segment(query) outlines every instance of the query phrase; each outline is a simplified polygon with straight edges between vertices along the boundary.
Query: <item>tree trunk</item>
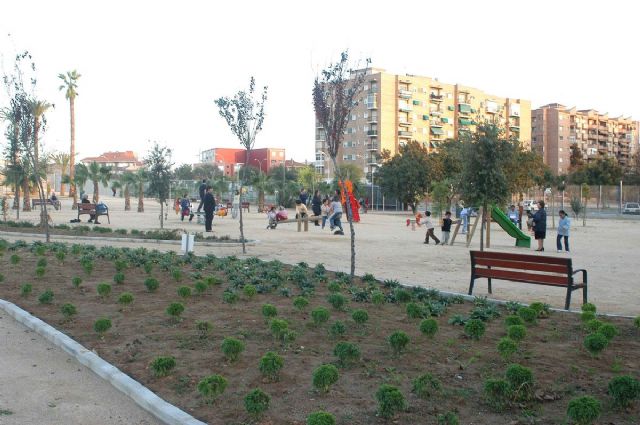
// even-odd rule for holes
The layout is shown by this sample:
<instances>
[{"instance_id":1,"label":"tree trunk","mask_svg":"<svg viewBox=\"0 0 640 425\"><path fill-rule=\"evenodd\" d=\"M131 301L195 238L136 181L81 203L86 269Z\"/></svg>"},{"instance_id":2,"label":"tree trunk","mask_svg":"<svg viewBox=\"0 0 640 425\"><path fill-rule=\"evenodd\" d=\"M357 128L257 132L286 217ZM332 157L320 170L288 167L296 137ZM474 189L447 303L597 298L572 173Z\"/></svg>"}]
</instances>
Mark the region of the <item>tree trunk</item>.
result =
<instances>
[{"instance_id":1,"label":"tree trunk","mask_svg":"<svg viewBox=\"0 0 640 425\"><path fill-rule=\"evenodd\" d=\"M163 229L163 228L164 220L163 222L164 216L164 209L163 211L164 205L164 201L163 203L160 199L161 212L160 210L160 228Z\"/></svg>"},{"instance_id":2,"label":"tree trunk","mask_svg":"<svg viewBox=\"0 0 640 425\"><path fill-rule=\"evenodd\" d=\"M143 197L144 193L143 192L143 183L141 183L139 184L138 203L137 212L140 213L144 212L144 208Z\"/></svg>"},{"instance_id":3,"label":"tree trunk","mask_svg":"<svg viewBox=\"0 0 640 425\"><path fill-rule=\"evenodd\" d=\"M481 221L480 238L480 251L484 251L484 227L486 222L486 218L487 204L483 204L483 205Z\"/></svg>"},{"instance_id":4,"label":"tree trunk","mask_svg":"<svg viewBox=\"0 0 640 425\"><path fill-rule=\"evenodd\" d=\"M264 212L265 194L264 190L262 189L259 190L258 201L258 212Z\"/></svg>"},{"instance_id":5,"label":"tree trunk","mask_svg":"<svg viewBox=\"0 0 640 425\"><path fill-rule=\"evenodd\" d=\"M28 178L25 176L23 179L22 186L24 194L23 201L23 208L22 210L26 212L31 211L31 201L29 185Z\"/></svg>"},{"instance_id":6,"label":"tree trunk","mask_svg":"<svg viewBox=\"0 0 640 425\"><path fill-rule=\"evenodd\" d=\"M59 195L61 196L65 196L65 184L63 183L61 183L60 187L60 191Z\"/></svg>"},{"instance_id":7,"label":"tree trunk","mask_svg":"<svg viewBox=\"0 0 640 425\"><path fill-rule=\"evenodd\" d=\"M353 216L349 197L349 193L347 191L346 196L346 202L347 218L349 223L350 229L350 247L351 251L350 278L352 282L355 275L355 259L356 255L355 246L355 231L353 223ZM344 181L339 170L335 157L332 157L332 161L339 181ZM345 187L346 190L346 184Z\"/></svg>"},{"instance_id":8,"label":"tree trunk","mask_svg":"<svg viewBox=\"0 0 640 425\"><path fill-rule=\"evenodd\" d=\"M96 180L94 180L93 183L93 191L94 189L93 198L93 203L98 203L99 201L99 182Z\"/></svg>"},{"instance_id":9,"label":"tree trunk","mask_svg":"<svg viewBox=\"0 0 640 425\"><path fill-rule=\"evenodd\" d=\"M240 211L239 220L240 233L242 245L243 254L246 254L246 250L244 233L243 224L243 210L242 206L243 194L243 183L246 171L244 170L248 167L244 166L243 169L243 176L241 183L240 182L239 201L240 205L239 206ZM246 164L249 164L250 154L251 149L247 149L246 156Z\"/></svg>"},{"instance_id":10,"label":"tree trunk","mask_svg":"<svg viewBox=\"0 0 640 425\"><path fill-rule=\"evenodd\" d=\"M125 208L124 206L125 211L130 211L131 207L130 202L130 197L129 186L127 185L126 184L124 190L125 204Z\"/></svg>"},{"instance_id":11,"label":"tree trunk","mask_svg":"<svg viewBox=\"0 0 640 425\"><path fill-rule=\"evenodd\" d=\"M46 243L50 242L49 213L48 212L47 205L45 201L46 197L46 193L41 180L38 180L39 196L41 203L41 214L40 218L41 222L41 225L45 231Z\"/></svg>"},{"instance_id":12,"label":"tree trunk","mask_svg":"<svg viewBox=\"0 0 640 425\"><path fill-rule=\"evenodd\" d=\"M73 205L73 209L77 209L77 189L74 184L75 164L75 113L74 98L72 95L69 99L70 111L70 148L69 171L69 177L71 181L69 191L69 196L74 198Z\"/></svg>"}]
</instances>

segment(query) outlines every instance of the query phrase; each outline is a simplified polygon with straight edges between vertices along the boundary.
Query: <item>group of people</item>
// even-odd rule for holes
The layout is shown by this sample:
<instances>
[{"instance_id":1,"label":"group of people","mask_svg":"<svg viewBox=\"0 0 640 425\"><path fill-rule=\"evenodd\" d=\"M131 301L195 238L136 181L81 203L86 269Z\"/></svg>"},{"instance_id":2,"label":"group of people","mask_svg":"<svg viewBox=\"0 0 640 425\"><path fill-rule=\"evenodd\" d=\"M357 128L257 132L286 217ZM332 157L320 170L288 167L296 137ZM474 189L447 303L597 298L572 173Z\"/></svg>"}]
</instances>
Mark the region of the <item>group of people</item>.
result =
<instances>
[{"instance_id":1,"label":"group of people","mask_svg":"<svg viewBox=\"0 0 640 425\"><path fill-rule=\"evenodd\" d=\"M537 247L536 251L540 252L544 251L544 241L546 237L546 230L547 226L546 222L547 218L544 201L538 201L537 205L538 207L537 211L530 216L531 229L537 242ZM556 242L557 253L563 252L563 241L564 243L564 251L568 253L569 251L569 237L571 222L569 217L564 210L560 210L559 215L560 219L558 224Z\"/></svg>"},{"instance_id":2,"label":"group of people","mask_svg":"<svg viewBox=\"0 0 640 425\"><path fill-rule=\"evenodd\" d=\"M417 213L415 221L418 226L425 226L426 230L424 244L429 244L432 238L436 245L446 245L449 243L451 228L453 222L450 211L446 211L444 216L441 221L440 225L442 237L442 242L435 234L435 229L436 225L432 219L432 215L431 211L425 210L424 215ZM409 220L407 220L407 225L409 225Z\"/></svg>"},{"instance_id":3,"label":"group of people","mask_svg":"<svg viewBox=\"0 0 640 425\"><path fill-rule=\"evenodd\" d=\"M310 202L315 225L324 229L328 220L331 232L335 230L334 234L343 235L344 231L341 220L343 213L343 206L341 200L340 192L337 190L333 197L325 196L323 199L319 190L316 190ZM309 211L307 207L309 200L307 190L303 188L295 202L296 215L295 218L309 218ZM284 207L279 207L271 206L267 212L269 222L267 228L275 229L278 221L286 220L288 218Z\"/></svg>"}]
</instances>

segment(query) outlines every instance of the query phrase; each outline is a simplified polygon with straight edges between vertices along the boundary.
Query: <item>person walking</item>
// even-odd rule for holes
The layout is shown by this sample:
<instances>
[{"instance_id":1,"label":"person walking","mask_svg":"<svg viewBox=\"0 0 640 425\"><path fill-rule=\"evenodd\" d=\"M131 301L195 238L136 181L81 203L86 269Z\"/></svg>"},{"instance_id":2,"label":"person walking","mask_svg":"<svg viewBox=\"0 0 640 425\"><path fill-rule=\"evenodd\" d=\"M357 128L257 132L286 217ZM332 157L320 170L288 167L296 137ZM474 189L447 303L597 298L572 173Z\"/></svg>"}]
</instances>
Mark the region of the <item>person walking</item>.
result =
<instances>
[{"instance_id":1,"label":"person walking","mask_svg":"<svg viewBox=\"0 0 640 425\"><path fill-rule=\"evenodd\" d=\"M558 224L557 235L557 252L560 253L562 252L562 241L564 238L564 245L566 253L570 252L569 247L569 234L571 223L569 217L563 209L559 211L560 220Z\"/></svg>"},{"instance_id":2,"label":"person walking","mask_svg":"<svg viewBox=\"0 0 640 425\"><path fill-rule=\"evenodd\" d=\"M453 222L451 218L451 213L450 211L446 211L445 216L442 221L442 224L441 228L442 232L442 244L446 246L449 242L451 227L451 226Z\"/></svg>"},{"instance_id":3,"label":"person walking","mask_svg":"<svg viewBox=\"0 0 640 425\"><path fill-rule=\"evenodd\" d=\"M425 217L424 224L427 230L426 232L424 244L429 244L429 240L432 239L435 241L436 245L440 245L440 240L435 236L434 231L435 226L431 218L431 212L429 211L425 211Z\"/></svg>"},{"instance_id":4,"label":"person walking","mask_svg":"<svg viewBox=\"0 0 640 425\"><path fill-rule=\"evenodd\" d=\"M211 187L207 186L205 190L205 193L203 197L203 204L205 215L205 232L212 232L212 223L214 215L215 209L215 199L212 193Z\"/></svg>"},{"instance_id":5,"label":"person walking","mask_svg":"<svg viewBox=\"0 0 640 425\"><path fill-rule=\"evenodd\" d=\"M199 193L200 201L197 209L197 213L199 213L200 212L202 207L203 207L203 203L205 195L207 185L206 184L206 179L203 179L202 182L199 187Z\"/></svg>"},{"instance_id":6,"label":"person walking","mask_svg":"<svg viewBox=\"0 0 640 425\"><path fill-rule=\"evenodd\" d=\"M312 199L311 204L314 217L315 216L321 216L322 212L322 202L319 190L316 190ZM315 226L320 226L320 224L317 219L314 223Z\"/></svg>"},{"instance_id":7,"label":"person walking","mask_svg":"<svg viewBox=\"0 0 640 425\"><path fill-rule=\"evenodd\" d=\"M544 251L544 240L546 237L546 218L545 201L538 201L538 209L532 217L532 225L534 233L534 236L537 241L538 245L537 251Z\"/></svg>"}]
</instances>

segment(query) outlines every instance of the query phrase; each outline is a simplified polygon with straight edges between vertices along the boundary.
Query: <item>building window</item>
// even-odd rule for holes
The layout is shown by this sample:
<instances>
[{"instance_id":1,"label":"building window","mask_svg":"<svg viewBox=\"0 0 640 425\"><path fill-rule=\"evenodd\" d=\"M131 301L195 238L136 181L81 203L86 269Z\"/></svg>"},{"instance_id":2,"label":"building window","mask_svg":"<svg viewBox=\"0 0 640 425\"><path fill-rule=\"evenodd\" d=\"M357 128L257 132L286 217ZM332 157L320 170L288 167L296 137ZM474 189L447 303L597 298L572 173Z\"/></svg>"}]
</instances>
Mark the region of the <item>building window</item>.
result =
<instances>
[{"instance_id":1,"label":"building window","mask_svg":"<svg viewBox=\"0 0 640 425\"><path fill-rule=\"evenodd\" d=\"M357 115L356 114L352 114L351 116L351 120L354 121L357 119Z\"/></svg>"},{"instance_id":2,"label":"building window","mask_svg":"<svg viewBox=\"0 0 640 425\"><path fill-rule=\"evenodd\" d=\"M563 127L561 126L559 126L558 129L559 131L563 131Z\"/></svg>"},{"instance_id":3,"label":"building window","mask_svg":"<svg viewBox=\"0 0 640 425\"><path fill-rule=\"evenodd\" d=\"M559 152L563 152L563 148L559 148Z\"/></svg>"},{"instance_id":4,"label":"building window","mask_svg":"<svg viewBox=\"0 0 640 425\"><path fill-rule=\"evenodd\" d=\"M559 140L562 141L563 141L563 136L559 136Z\"/></svg>"},{"instance_id":5,"label":"building window","mask_svg":"<svg viewBox=\"0 0 640 425\"><path fill-rule=\"evenodd\" d=\"M563 158L559 158L559 162L562 163L563 162Z\"/></svg>"}]
</instances>

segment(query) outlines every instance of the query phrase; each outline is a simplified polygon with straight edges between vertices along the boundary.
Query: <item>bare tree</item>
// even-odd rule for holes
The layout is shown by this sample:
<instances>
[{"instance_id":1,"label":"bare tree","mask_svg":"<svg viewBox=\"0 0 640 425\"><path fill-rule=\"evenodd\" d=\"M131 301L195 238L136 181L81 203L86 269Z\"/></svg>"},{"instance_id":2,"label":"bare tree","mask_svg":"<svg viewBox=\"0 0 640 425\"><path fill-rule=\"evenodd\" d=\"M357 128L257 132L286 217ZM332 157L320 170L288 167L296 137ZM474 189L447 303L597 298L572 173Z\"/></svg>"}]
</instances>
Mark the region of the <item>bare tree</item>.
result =
<instances>
[{"instance_id":1,"label":"bare tree","mask_svg":"<svg viewBox=\"0 0 640 425\"><path fill-rule=\"evenodd\" d=\"M264 86L261 95L257 94L255 88L255 80L252 76L250 80L249 92L239 91L231 98L225 97L221 97L215 100L216 105L218 106L220 115L225 119L232 133L239 139L240 143L246 150L245 162L243 170L250 164L250 153L254 146L257 133L261 131L265 115L264 110L265 104L267 97L267 86ZM245 179L243 177L240 181L240 211L239 221L243 252L246 254L242 209L243 183Z\"/></svg>"},{"instance_id":2,"label":"bare tree","mask_svg":"<svg viewBox=\"0 0 640 425\"><path fill-rule=\"evenodd\" d=\"M336 160L339 151L342 144L348 120L353 110L358 104L366 76L369 70L370 59L366 60L366 66L362 69L354 69L349 66L348 59L348 52L346 51L341 54L340 60L336 64L331 64L315 78L313 89L313 102L318 124L322 126L326 136L327 152L331 158L338 179L342 181L343 177ZM346 198L347 219L350 227L351 249L351 264L350 275L352 280L355 273L355 232L353 224L351 205L348 192Z\"/></svg>"}]
</instances>

